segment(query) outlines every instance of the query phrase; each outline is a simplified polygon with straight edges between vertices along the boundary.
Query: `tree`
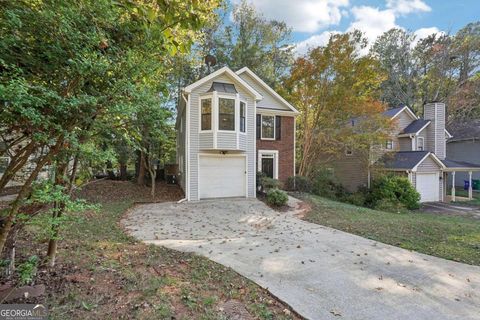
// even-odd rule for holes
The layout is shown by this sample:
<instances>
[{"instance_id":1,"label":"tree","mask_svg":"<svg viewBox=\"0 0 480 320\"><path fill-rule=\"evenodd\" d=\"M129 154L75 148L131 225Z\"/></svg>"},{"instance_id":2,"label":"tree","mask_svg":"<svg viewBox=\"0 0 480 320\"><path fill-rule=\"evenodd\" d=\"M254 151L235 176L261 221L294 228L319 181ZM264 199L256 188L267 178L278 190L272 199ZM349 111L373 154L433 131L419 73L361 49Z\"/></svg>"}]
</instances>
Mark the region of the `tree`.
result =
<instances>
[{"instance_id":1,"label":"tree","mask_svg":"<svg viewBox=\"0 0 480 320\"><path fill-rule=\"evenodd\" d=\"M298 58L292 66L290 75L285 81L285 88L288 99L297 107L301 114L298 118L297 141L299 164L299 174L309 176L317 166L332 161L348 146L352 146L368 154L370 146L385 139L384 129L388 124L380 118L380 114L384 107L378 100L379 96L380 85L384 79L377 61L369 56L361 56L358 51L366 46L366 41L360 32L356 32L338 35L332 35L326 46L312 49L303 57ZM357 119L360 127L350 125L353 119Z\"/></svg>"},{"instance_id":2,"label":"tree","mask_svg":"<svg viewBox=\"0 0 480 320\"><path fill-rule=\"evenodd\" d=\"M294 46L291 42L291 29L283 22L272 20L268 20L256 11L254 7L243 1L232 8L232 13L233 21L227 23L223 21L219 22L219 26L210 30L210 38L205 39L209 48L217 57L219 66L226 65L235 70L247 66L268 84L273 87L277 85L280 77L286 74L293 60L293 50Z\"/></svg>"},{"instance_id":3,"label":"tree","mask_svg":"<svg viewBox=\"0 0 480 320\"><path fill-rule=\"evenodd\" d=\"M418 103L417 80L418 70L413 55L412 47L415 39L413 34L404 30L395 28L386 32L377 38L370 51L373 57L376 58L380 65L387 75L387 78L382 82L381 89L381 99L390 107L397 107L400 105L406 105L416 111L422 106Z\"/></svg>"},{"instance_id":4,"label":"tree","mask_svg":"<svg viewBox=\"0 0 480 320\"><path fill-rule=\"evenodd\" d=\"M11 133L14 139L21 139L25 143L11 146L16 149L11 162L0 182L0 190L25 164L30 156L40 150L45 150L38 158L32 171L4 219L0 235L0 253L2 251L7 237L22 203L31 192L31 185L45 165L54 161L60 152L79 145L79 138L82 134L106 126L121 127L130 118L136 107L131 101L143 83L156 83L167 68L165 56L187 51L195 39L195 30L199 30L211 17L218 4L217 0L201 1L150 1L142 2L101 0L95 1L57 2L58 1L1 1L0 24L0 92L2 107L0 114L2 133ZM164 85L158 81L158 93Z\"/></svg>"}]
</instances>

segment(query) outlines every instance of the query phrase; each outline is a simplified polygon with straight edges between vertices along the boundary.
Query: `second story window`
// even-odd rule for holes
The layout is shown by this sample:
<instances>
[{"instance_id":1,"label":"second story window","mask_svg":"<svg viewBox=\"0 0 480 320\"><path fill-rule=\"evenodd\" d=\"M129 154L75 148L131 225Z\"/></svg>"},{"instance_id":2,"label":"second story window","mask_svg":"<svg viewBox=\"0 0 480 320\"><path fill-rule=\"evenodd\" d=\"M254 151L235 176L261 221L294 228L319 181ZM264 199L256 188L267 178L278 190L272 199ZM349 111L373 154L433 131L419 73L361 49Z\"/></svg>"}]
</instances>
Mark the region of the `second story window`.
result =
<instances>
[{"instance_id":1,"label":"second story window","mask_svg":"<svg viewBox=\"0 0 480 320\"><path fill-rule=\"evenodd\" d=\"M240 105L240 132L246 132L246 106L245 102L242 102L241 100Z\"/></svg>"},{"instance_id":2,"label":"second story window","mask_svg":"<svg viewBox=\"0 0 480 320\"><path fill-rule=\"evenodd\" d=\"M201 130L211 130L212 128L212 116L211 118L212 112L212 99L202 99L201 102Z\"/></svg>"},{"instance_id":3,"label":"second story window","mask_svg":"<svg viewBox=\"0 0 480 320\"><path fill-rule=\"evenodd\" d=\"M387 140L386 143L386 149L389 150L393 150L393 141L391 140Z\"/></svg>"},{"instance_id":4,"label":"second story window","mask_svg":"<svg viewBox=\"0 0 480 320\"><path fill-rule=\"evenodd\" d=\"M424 138L422 137L417 137L417 150L419 151L423 151L424 149Z\"/></svg>"},{"instance_id":5,"label":"second story window","mask_svg":"<svg viewBox=\"0 0 480 320\"><path fill-rule=\"evenodd\" d=\"M275 138L275 116L271 115L261 115L261 139L269 139L274 140Z\"/></svg>"},{"instance_id":6,"label":"second story window","mask_svg":"<svg viewBox=\"0 0 480 320\"><path fill-rule=\"evenodd\" d=\"M235 129L235 99L219 98L218 111L219 119L218 123L219 127L218 128L219 130L234 131Z\"/></svg>"}]
</instances>

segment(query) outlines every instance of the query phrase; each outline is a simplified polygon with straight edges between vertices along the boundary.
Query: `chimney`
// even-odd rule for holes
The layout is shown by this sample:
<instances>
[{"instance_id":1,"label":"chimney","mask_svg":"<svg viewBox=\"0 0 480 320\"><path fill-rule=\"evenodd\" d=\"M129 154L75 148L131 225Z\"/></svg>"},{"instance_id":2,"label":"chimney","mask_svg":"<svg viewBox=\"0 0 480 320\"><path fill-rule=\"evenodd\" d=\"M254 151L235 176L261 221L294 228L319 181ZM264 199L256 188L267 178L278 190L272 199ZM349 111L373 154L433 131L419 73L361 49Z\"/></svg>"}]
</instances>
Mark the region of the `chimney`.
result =
<instances>
[{"instance_id":1,"label":"chimney","mask_svg":"<svg viewBox=\"0 0 480 320\"><path fill-rule=\"evenodd\" d=\"M441 160L445 159L446 155L446 148L445 125L445 117L446 119L445 110L445 104L440 102L433 102L424 104L424 119L431 120L431 124L426 128L427 132L427 139L426 144L427 150L434 153Z\"/></svg>"}]
</instances>

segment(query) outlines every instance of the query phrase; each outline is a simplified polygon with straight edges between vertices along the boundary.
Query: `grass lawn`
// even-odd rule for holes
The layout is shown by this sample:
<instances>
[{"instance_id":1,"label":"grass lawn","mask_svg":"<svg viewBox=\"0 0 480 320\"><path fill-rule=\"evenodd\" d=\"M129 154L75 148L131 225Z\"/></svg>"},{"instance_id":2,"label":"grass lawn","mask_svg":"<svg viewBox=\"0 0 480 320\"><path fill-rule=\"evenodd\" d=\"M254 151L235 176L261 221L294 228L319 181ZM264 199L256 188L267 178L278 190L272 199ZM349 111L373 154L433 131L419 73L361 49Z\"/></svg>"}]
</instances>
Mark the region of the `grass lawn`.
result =
<instances>
[{"instance_id":1,"label":"grass lawn","mask_svg":"<svg viewBox=\"0 0 480 320\"><path fill-rule=\"evenodd\" d=\"M472 218L435 215L428 213L417 212L403 213L392 213L373 210L331 200L317 196L304 194L299 196L311 204L312 210L305 216L305 220L362 236L371 239L403 248L413 250L431 255L474 265L480 265L480 221Z\"/></svg>"},{"instance_id":2,"label":"grass lawn","mask_svg":"<svg viewBox=\"0 0 480 320\"><path fill-rule=\"evenodd\" d=\"M101 212L82 214L82 220L72 223L63 230L63 239L60 244L58 262L54 269L40 268L35 284L44 283L47 288L47 295L43 301L27 301L31 303L46 303L49 309L51 319L223 319L247 312L241 319L299 319L289 308L278 301L265 290L231 270L200 256L182 253L164 248L140 243L124 233L118 222L134 201L145 200L138 193L148 194L148 187L138 191L138 186L128 182L103 181L91 185L80 193L80 197L95 201L102 205ZM35 249L31 247L32 239L24 238L19 243L19 257L26 258L27 254L37 253L40 257L44 255L46 247L45 242ZM159 186L157 201L173 200L182 196L165 189L172 187Z\"/></svg>"}]
</instances>

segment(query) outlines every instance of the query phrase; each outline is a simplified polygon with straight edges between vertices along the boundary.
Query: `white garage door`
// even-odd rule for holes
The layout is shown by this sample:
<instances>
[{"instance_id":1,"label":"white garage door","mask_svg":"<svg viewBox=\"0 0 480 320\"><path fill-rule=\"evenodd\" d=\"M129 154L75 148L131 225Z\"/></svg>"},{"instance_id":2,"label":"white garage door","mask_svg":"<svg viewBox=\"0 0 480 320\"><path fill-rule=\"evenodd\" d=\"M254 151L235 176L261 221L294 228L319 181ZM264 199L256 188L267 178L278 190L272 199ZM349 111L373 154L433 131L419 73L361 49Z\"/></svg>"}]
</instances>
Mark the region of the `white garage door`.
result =
<instances>
[{"instance_id":1,"label":"white garage door","mask_svg":"<svg viewBox=\"0 0 480 320\"><path fill-rule=\"evenodd\" d=\"M244 156L235 157L229 156L210 156L200 155L199 177L200 199L226 197L246 197L246 161Z\"/></svg>"},{"instance_id":2,"label":"white garage door","mask_svg":"<svg viewBox=\"0 0 480 320\"><path fill-rule=\"evenodd\" d=\"M421 202L428 202L439 201L439 179L437 173L417 173L416 178L416 190L420 193L421 197Z\"/></svg>"}]
</instances>

